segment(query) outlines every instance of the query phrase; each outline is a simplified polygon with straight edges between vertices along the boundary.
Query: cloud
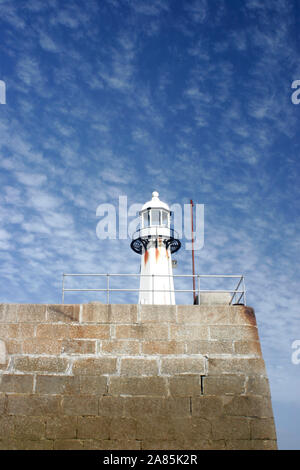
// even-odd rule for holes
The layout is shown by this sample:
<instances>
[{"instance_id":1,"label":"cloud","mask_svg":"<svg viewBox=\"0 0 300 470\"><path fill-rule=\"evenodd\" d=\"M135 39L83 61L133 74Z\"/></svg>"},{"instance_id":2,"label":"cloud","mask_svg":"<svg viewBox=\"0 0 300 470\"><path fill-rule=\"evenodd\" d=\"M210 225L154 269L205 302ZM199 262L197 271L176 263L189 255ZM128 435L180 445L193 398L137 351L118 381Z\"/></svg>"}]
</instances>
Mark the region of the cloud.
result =
<instances>
[{"instance_id":1,"label":"cloud","mask_svg":"<svg viewBox=\"0 0 300 470\"><path fill-rule=\"evenodd\" d=\"M116 46L111 48L109 52L110 54L108 61L106 60L104 65L103 61L99 60L98 61L97 73L106 85L111 88L116 90L129 92L132 89L134 81L134 75L135 69L134 65L135 55L135 46L134 41L127 36L121 35Z\"/></svg>"},{"instance_id":2,"label":"cloud","mask_svg":"<svg viewBox=\"0 0 300 470\"><path fill-rule=\"evenodd\" d=\"M164 11L168 11L169 10L169 6L167 2L163 0L154 0L150 3L146 0L129 0L128 5L136 12L144 15L155 16L161 15Z\"/></svg>"},{"instance_id":3,"label":"cloud","mask_svg":"<svg viewBox=\"0 0 300 470\"><path fill-rule=\"evenodd\" d=\"M15 172L15 175L19 182L27 186L40 186L46 183L47 179L46 175L29 173L21 172Z\"/></svg>"},{"instance_id":4,"label":"cloud","mask_svg":"<svg viewBox=\"0 0 300 470\"><path fill-rule=\"evenodd\" d=\"M3 229L0 229L0 240L7 240L12 237L11 236L6 230Z\"/></svg>"},{"instance_id":5,"label":"cloud","mask_svg":"<svg viewBox=\"0 0 300 470\"><path fill-rule=\"evenodd\" d=\"M20 60L17 67L18 69L18 73L20 80L26 84L26 85L31 87L35 86L39 86L43 81L38 61L35 58L25 57Z\"/></svg>"},{"instance_id":6,"label":"cloud","mask_svg":"<svg viewBox=\"0 0 300 470\"><path fill-rule=\"evenodd\" d=\"M42 212L44 211L55 210L62 204L62 199L44 190L38 190L31 187L28 191L28 198L26 203L28 207L35 209Z\"/></svg>"},{"instance_id":7,"label":"cloud","mask_svg":"<svg viewBox=\"0 0 300 470\"><path fill-rule=\"evenodd\" d=\"M196 0L185 5L185 9L193 20L197 23L202 23L206 20L208 7L207 2L206 0Z\"/></svg>"},{"instance_id":8,"label":"cloud","mask_svg":"<svg viewBox=\"0 0 300 470\"><path fill-rule=\"evenodd\" d=\"M25 22L23 18L18 14L17 9L12 3L13 2L6 3L8 2L3 2L3 4L0 3L0 14L2 19L10 25L15 28L19 30L23 30L25 27Z\"/></svg>"},{"instance_id":9,"label":"cloud","mask_svg":"<svg viewBox=\"0 0 300 470\"><path fill-rule=\"evenodd\" d=\"M47 51L53 52L57 52L59 50L58 47L50 36L44 33L42 33L41 32L39 41L41 46L41 47Z\"/></svg>"}]
</instances>

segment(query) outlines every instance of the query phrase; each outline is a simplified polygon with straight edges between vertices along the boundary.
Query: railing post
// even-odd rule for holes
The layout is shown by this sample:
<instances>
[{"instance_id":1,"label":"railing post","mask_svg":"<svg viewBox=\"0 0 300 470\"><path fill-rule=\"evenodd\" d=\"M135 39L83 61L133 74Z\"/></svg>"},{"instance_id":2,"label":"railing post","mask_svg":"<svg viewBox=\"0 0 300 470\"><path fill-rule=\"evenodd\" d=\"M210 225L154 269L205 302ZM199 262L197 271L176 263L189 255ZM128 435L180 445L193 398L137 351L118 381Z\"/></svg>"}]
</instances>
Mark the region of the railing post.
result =
<instances>
[{"instance_id":1,"label":"railing post","mask_svg":"<svg viewBox=\"0 0 300 470\"><path fill-rule=\"evenodd\" d=\"M198 279L198 305L202 304L201 303L200 296L200 275L197 275Z\"/></svg>"},{"instance_id":2,"label":"railing post","mask_svg":"<svg viewBox=\"0 0 300 470\"><path fill-rule=\"evenodd\" d=\"M62 288L62 304L64 304L64 278L65 276L63 272Z\"/></svg>"},{"instance_id":3,"label":"railing post","mask_svg":"<svg viewBox=\"0 0 300 470\"><path fill-rule=\"evenodd\" d=\"M109 303L109 274L107 274L107 306Z\"/></svg>"},{"instance_id":4,"label":"railing post","mask_svg":"<svg viewBox=\"0 0 300 470\"><path fill-rule=\"evenodd\" d=\"M154 274L152 274L152 302L154 305Z\"/></svg>"},{"instance_id":5,"label":"railing post","mask_svg":"<svg viewBox=\"0 0 300 470\"><path fill-rule=\"evenodd\" d=\"M244 275L242 276L243 280L243 284L244 298L244 303L245 307L247 305L246 302L246 291L245 282Z\"/></svg>"}]
</instances>

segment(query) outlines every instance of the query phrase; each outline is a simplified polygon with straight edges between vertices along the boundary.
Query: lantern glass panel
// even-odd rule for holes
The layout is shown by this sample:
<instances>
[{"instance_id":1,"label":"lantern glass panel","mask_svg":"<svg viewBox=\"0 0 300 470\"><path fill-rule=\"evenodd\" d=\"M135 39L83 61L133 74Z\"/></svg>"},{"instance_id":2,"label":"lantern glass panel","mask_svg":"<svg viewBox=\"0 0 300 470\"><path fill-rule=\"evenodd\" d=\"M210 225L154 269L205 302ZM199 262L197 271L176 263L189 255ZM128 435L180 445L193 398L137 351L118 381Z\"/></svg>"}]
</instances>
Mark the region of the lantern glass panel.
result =
<instances>
[{"instance_id":1,"label":"lantern glass panel","mask_svg":"<svg viewBox=\"0 0 300 470\"><path fill-rule=\"evenodd\" d=\"M160 211L155 209L152 209L151 218L152 216L152 225L160 225Z\"/></svg>"},{"instance_id":2,"label":"lantern glass panel","mask_svg":"<svg viewBox=\"0 0 300 470\"><path fill-rule=\"evenodd\" d=\"M148 227L150 224L150 218L149 211L145 211L147 212L143 213L143 228Z\"/></svg>"},{"instance_id":3,"label":"lantern glass panel","mask_svg":"<svg viewBox=\"0 0 300 470\"><path fill-rule=\"evenodd\" d=\"M162 211L162 225L167 226L168 224L168 213L166 211Z\"/></svg>"}]
</instances>

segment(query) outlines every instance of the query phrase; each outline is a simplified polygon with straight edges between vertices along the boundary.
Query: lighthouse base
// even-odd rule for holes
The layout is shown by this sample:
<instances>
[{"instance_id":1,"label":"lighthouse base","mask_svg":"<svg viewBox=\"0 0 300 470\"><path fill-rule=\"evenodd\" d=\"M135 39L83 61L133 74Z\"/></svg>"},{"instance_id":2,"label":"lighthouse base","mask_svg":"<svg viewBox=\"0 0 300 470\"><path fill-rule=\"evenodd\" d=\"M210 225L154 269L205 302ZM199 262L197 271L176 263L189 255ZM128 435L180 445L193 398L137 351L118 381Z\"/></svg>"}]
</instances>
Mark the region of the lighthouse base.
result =
<instances>
[{"instance_id":1,"label":"lighthouse base","mask_svg":"<svg viewBox=\"0 0 300 470\"><path fill-rule=\"evenodd\" d=\"M175 295L174 290L173 279L166 277L163 279L158 276L148 276L144 278L141 278L139 296L139 304L147 305L175 305Z\"/></svg>"}]
</instances>

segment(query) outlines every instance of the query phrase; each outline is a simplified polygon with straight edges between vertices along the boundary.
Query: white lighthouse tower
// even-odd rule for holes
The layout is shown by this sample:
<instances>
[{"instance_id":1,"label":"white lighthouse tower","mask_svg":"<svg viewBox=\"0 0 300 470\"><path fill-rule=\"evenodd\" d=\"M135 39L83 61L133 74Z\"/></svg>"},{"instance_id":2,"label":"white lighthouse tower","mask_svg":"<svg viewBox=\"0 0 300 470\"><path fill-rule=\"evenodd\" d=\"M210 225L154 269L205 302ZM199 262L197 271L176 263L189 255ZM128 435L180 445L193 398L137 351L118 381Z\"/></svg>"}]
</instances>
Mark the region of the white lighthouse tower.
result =
<instances>
[{"instance_id":1,"label":"white lighthouse tower","mask_svg":"<svg viewBox=\"0 0 300 470\"><path fill-rule=\"evenodd\" d=\"M158 192L153 192L151 201L145 203L140 213L140 228L134 235L131 244L131 248L137 253L142 255L141 259L139 301L140 304L175 304L174 284L173 279L171 254L179 250L181 246L180 242L174 235L174 231L170 226L171 212L169 206L160 200Z\"/></svg>"}]
</instances>

